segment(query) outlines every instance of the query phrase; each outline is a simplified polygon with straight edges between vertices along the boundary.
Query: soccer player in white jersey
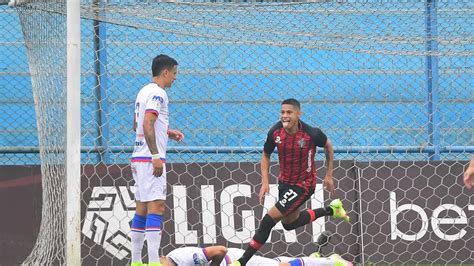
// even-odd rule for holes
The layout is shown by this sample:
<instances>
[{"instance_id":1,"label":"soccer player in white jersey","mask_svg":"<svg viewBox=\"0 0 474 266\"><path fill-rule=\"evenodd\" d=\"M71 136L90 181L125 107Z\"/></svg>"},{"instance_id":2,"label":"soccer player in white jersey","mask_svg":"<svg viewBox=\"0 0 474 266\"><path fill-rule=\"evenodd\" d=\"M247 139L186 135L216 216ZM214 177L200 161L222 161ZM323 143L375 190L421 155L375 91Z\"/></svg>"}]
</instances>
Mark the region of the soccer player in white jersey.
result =
<instances>
[{"instance_id":1,"label":"soccer player in white jersey","mask_svg":"<svg viewBox=\"0 0 474 266\"><path fill-rule=\"evenodd\" d=\"M235 248L227 248L223 246L210 246L205 248L195 247L188 247L178 248L172 251L166 256L161 256L161 264L164 266L198 266L202 265L221 266L227 266L231 264L231 262L239 258L245 252L243 249ZM314 257L302 257L298 258L288 257L279 257L272 259L259 256L254 256L248 261L247 265L252 266L334 266L352 266L352 263L346 261L336 254L334 254L328 258Z\"/></svg>"},{"instance_id":2,"label":"soccer player in white jersey","mask_svg":"<svg viewBox=\"0 0 474 266\"><path fill-rule=\"evenodd\" d=\"M223 262L225 266L227 258L226 259L227 248L223 246L211 246L209 247L202 248L198 247L186 247L178 248L172 251L165 256L161 256L161 264L164 266L171 266L180 265L184 266L207 265L217 266L222 264Z\"/></svg>"},{"instance_id":3,"label":"soccer player in white jersey","mask_svg":"<svg viewBox=\"0 0 474 266\"><path fill-rule=\"evenodd\" d=\"M172 251L166 256L161 257L161 264L164 266L198 266L202 265L221 266L226 266L231 264L231 261L238 259L244 252L244 250L236 248L227 248L223 246L211 246L206 248L194 247L188 247L178 248ZM273 259L257 256L253 256L249 261L247 265L253 266L258 265L278 266L279 262Z\"/></svg>"},{"instance_id":4,"label":"soccer player in white jersey","mask_svg":"<svg viewBox=\"0 0 474 266\"><path fill-rule=\"evenodd\" d=\"M138 93L135 103L135 111L133 128L136 133L135 145L131 160L131 167L136 189L135 195L136 205L136 211L132 221L131 231L132 251L132 266L142 266L141 255L145 237L147 241L149 266L160 265L159 250L162 225L161 218L165 211L166 189L166 152L168 137L178 142L184 139L184 135L179 130L169 130L168 96L165 89L170 88L176 79L178 62L167 55L158 55L153 59L152 66L153 79L151 83L143 87Z\"/></svg>"}]
</instances>

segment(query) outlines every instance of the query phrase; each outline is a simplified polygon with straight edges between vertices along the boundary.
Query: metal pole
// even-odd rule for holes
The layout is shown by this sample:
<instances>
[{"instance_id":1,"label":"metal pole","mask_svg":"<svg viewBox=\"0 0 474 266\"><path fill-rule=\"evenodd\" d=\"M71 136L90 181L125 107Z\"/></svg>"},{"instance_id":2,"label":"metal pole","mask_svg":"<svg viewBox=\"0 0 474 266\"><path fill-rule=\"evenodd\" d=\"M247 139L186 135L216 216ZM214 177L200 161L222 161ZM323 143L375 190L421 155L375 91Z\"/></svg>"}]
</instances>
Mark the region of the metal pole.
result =
<instances>
[{"instance_id":1,"label":"metal pole","mask_svg":"<svg viewBox=\"0 0 474 266\"><path fill-rule=\"evenodd\" d=\"M426 3L425 15L426 37L426 51L427 49L426 64L427 92L428 96L428 124L429 146L434 146L434 152L429 154L429 160L440 160L440 137L439 128L440 124L439 111L439 87L438 64L438 60L437 55L432 54L438 51L437 34L437 0L427 0Z\"/></svg>"},{"instance_id":2,"label":"metal pole","mask_svg":"<svg viewBox=\"0 0 474 266\"><path fill-rule=\"evenodd\" d=\"M81 265L80 242L80 210L81 188L81 167L80 163L81 151L81 129L80 100L81 96L80 89L81 65L80 61L81 53L80 39L81 41L80 28L80 0L67 0L67 97L66 162L66 236L66 265Z\"/></svg>"}]
</instances>

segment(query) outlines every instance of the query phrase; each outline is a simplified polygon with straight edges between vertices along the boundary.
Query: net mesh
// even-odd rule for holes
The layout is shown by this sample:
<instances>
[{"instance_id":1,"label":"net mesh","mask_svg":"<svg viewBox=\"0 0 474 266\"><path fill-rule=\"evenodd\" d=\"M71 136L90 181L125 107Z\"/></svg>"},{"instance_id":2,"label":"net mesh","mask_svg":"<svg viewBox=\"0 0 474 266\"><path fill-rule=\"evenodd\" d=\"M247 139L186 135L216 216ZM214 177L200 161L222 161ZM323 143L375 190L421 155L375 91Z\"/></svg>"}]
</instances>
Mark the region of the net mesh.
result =
<instances>
[{"instance_id":1,"label":"net mesh","mask_svg":"<svg viewBox=\"0 0 474 266\"><path fill-rule=\"evenodd\" d=\"M65 129L66 99L65 95L66 73L66 30L65 26L66 17L61 14L37 10L34 6L19 9L19 15L23 29L25 45L27 49L29 64L29 68L32 80L33 96L35 105L41 165L42 185L42 200L41 225L36 244L30 255L25 259L24 263L30 265L56 264L60 262L64 262L65 228L66 203L65 198ZM34 25L40 25L46 30L31 30Z\"/></svg>"},{"instance_id":2,"label":"net mesh","mask_svg":"<svg viewBox=\"0 0 474 266\"><path fill-rule=\"evenodd\" d=\"M218 243L241 248L252 237L259 220L265 212L257 202L260 151L268 129L277 121L280 100L291 97L300 99L303 105L303 120L324 130L336 147L337 162L334 175L338 187L337 196L343 199L356 222L347 226L331 220L317 222L311 229L283 232L279 226L261 253L269 257L278 255L303 256L320 249L326 255L335 252L357 262L394 263L416 262L465 263L471 261L466 248L473 245L473 234L459 235L461 241L443 246L446 240L431 232L424 241L425 215L437 212L452 218L463 215L459 210L442 204L447 202L460 205L470 200L462 195L461 186L451 181L461 174L463 166L460 162L448 167L444 162L468 159L469 147L474 146L472 89L474 26L474 3L467 1L439 1L435 9L432 1L340 1L243 3L227 2L81 2L82 53L82 143L83 147L82 252L83 264L129 263L130 242L127 235L134 208L131 175L127 164L132 148L133 101L139 88L149 82L151 59L159 53L169 54L180 61L178 79L169 92L170 100L171 126L185 132L186 144L171 144L169 157L169 210L166 218L162 254L180 245L206 245ZM28 51L38 125L43 181L43 218L37 244L25 264L42 264L54 260L64 264L64 212L65 54L65 3L60 1L19 1L17 5ZM394 219L386 205L400 211L408 202L421 207L425 214L402 213ZM403 244L390 242L395 234L400 238L415 234L417 241L407 244L412 253L402 257ZM326 206L329 198L319 183L310 207ZM315 247L321 231L332 236L332 243ZM320 153L317 157L320 177L324 176L323 157ZM439 173L436 178L421 178L414 173ZM442 159L435 165L410 162ZM411 173L398 182L393 178L404 172ZM430 203L424 185L435 195ZM453 225L447 231L460 231L459 226ZM271 196L264 207L272 206ZM272 186L272 195L276 197L276 186ZM393 228L393 219L401 224ZM275 165L272 169L274 176L278 171ZM420 247L433 247L428 252ZM397 228L406 233L397 235Z\"/></svg>"}]
</instances>

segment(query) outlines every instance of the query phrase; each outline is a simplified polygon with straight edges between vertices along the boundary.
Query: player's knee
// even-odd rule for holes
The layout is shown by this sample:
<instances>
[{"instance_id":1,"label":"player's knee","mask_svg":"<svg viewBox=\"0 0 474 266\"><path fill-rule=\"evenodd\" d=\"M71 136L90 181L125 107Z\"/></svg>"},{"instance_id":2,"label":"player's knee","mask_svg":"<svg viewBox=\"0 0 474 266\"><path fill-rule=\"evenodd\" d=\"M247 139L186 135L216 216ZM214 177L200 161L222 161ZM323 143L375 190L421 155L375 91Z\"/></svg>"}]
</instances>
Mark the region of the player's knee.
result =
<instances>
[{"instance_id":1,"label":"player's knee","mask_svg":"<svg viewBox=\"0 0 474 266\"><path fill-rule=\"evenodd\" d=\"M142 202L138 202L137 200L136 205L136 209L135 213L140 216L146 216L147 214L147 207L146 203Z\"/></svg>"},{"instance_id":2,"label":"player's knee","mask_svg":"<svg viewBox=\"0 0 474 266\"><path fill-rule=\"evenodd\" d=\"M269 235L272 229L275 225L276 223L270 215L266 214L261 221L258 229L255 234L253 239L260 244L264 244L268 238Z\"/></svg>"},{"instance_id":3,"label":"player's knee","mask_svg":"<svg viewBox=\"0 0 474 266\"><path fill-rule=\"evenodd\" d=\"M162 215L165 213L166 207L165 201L161 200L155 200L157 201L152 201L147 203L147 212L150 213Z\"/></svg>"},{"instance_id":4,"label":"player's knee","mask_svg":"<svg viewBox=\"0 0 474 266\"><path fill-rule=\"evenodd\" d=\"M286 224L282 224L284 229L288 231L289 231L293 230L297 228L296 224L294 222L292 223Z\"/></svg>"},{"instance_id":5,"label":"player's knee","mask_svg":"<svg viewBox=\"0 0 474 266\"><path fill-rule=\"evenodd\" d=\"M276 223L276 222L270 215L266 214L263 218L261 222L260 227L270 228L270 229L274 227Z\"/></svg>"}]
</instances>

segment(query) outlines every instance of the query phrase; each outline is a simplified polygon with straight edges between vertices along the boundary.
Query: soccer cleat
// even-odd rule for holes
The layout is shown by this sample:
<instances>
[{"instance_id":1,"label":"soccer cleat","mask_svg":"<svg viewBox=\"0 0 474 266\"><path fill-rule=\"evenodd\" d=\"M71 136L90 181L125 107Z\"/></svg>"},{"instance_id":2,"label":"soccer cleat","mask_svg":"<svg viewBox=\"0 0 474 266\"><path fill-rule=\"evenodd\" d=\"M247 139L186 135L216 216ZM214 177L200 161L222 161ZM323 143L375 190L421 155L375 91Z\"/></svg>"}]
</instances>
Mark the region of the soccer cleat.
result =
<instances>
[{"instance_id":1,"label":"soccer cleat","mask_svg":"<svg viewBox=\"0 0 474 266\"><path fill-rule=\"evenodd\" d=\"M147 265L149 266L159 266L163 265L159 262L152 262Z\"/></svg>"},{"instance_id":2,"label":"soccer cleat","mask_svg":"<svg viewBox=\"0 0 474 266\"><path fill-rule=\"evenodd\" d=\"M232 266L241 266L241 264L239 260L233 262L229 265Z\"/></svg>"},{"instance_id":3,"label":"soccer cleat","mask_svg":"<svg viewBox=\"0 0 474 266\"><path fill-rule=\"evenodd\" d=\"M333 260L334 260L334 266L352 266L354 265L350 262L345 260L339 255L334 253L328 257Z\"/></svg>"},{"instance_id":4,"label":"soccer cleat","mask_svg":"<svg viewBox=\"0 0 474 266\"><path fill-rule=\"evenodd\" d=\"M346 212L342 205L342 201L339 199L334 199L330 204L331 209L332 207L333 213L333 217L338 218L340 218L347 222L349 222L350 218L346 213Z\"/></svg>"},{"instance_id":5,"label":"soccer cleat","mask_svg":"<svg viewBox=\"0 0 474 266\"><path fill-rule=\"evenodd\" d=\"M147 265L142 263L142 262L133 262L132 261L131 266L144 266Z\"/></svg>"},{"instance_id":6,"label":"soccer cleat","mask_svg":"<svg viewBox=\"0 0 474 266\"><path fill-rule=\"evenodd\" d=\"M319 252L315 252L311 254L310 257L315 258L321 258L321 254Z\"/></svg>"}]
</instances>

